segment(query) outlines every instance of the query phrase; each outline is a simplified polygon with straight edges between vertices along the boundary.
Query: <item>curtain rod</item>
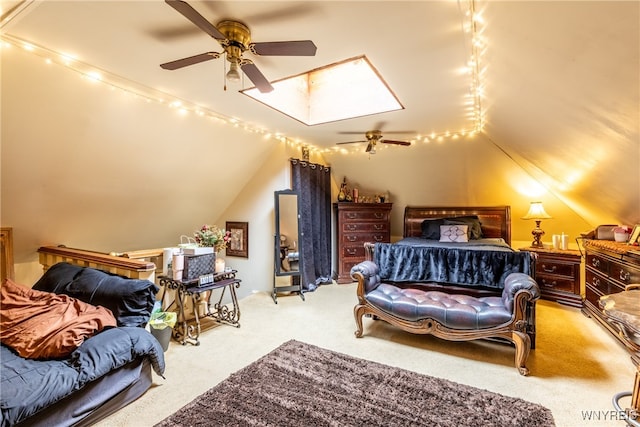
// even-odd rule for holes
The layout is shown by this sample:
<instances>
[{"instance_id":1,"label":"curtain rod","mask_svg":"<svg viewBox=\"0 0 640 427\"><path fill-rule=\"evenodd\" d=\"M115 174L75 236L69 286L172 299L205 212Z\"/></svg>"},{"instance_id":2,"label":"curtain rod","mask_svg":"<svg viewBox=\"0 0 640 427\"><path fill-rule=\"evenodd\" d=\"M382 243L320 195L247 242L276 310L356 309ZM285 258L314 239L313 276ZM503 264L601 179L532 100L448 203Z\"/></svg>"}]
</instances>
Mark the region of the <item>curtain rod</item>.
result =
<instances>
[{"instance_id":1,"label":"curtain rod","mask_svg":"<svg viewBox=\"0 0 640 427\"><path fill-rule=\"evenodd\" d=\"M299 163L304 167L309 166L312 168L319 168L323 169L328 172L332 168L329 166L320 164L312 163L306 160L304 160L293 158L289 158L290 162L295 165L295 164Z\"/></svg>"}]
</instances>

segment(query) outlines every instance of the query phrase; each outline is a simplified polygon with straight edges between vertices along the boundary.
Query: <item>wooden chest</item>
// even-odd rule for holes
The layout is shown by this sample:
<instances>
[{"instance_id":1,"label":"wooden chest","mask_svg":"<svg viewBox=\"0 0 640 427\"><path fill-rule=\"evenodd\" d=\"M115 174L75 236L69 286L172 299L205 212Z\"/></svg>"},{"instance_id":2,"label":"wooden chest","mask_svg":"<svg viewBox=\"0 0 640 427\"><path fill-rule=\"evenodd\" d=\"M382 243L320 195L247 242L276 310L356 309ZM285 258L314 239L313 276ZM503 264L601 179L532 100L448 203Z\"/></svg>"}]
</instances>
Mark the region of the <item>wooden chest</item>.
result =
<instances>
[{"instance_id":1,"label":"wooden chest","mask_svg":"<svg viewBox=\"0 0 640 427\"><path fill-rule=\"evenodd\" d=\"M390 214L393 203L335 203L334 207L336 214L336 227L337 257L338 268L336 281L341 284L354 282L349 273L352 267L365 259L364 242L390 242Z\"/></svg>"}]
</instances>

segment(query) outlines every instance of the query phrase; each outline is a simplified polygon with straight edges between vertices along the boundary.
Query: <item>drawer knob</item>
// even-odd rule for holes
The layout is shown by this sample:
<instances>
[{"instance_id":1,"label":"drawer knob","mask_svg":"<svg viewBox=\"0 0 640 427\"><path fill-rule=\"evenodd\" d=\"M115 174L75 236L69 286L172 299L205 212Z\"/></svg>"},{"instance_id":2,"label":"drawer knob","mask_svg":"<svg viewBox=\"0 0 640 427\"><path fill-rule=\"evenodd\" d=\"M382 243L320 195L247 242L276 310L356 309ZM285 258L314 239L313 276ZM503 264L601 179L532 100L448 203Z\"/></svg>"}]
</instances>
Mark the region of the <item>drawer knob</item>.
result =
<instances>
[{"instance_id":1,"label":"drawer knob","mask_svg":"<svg viewBox=\"0 0 640 427\"><path fill-rule=\"evenodd\" d=\"M594 267L599 268L600 266L600 260L597 258L593 258L592 260L592 264Z\"/></svg>"},{"instance_id":2,"label":"drawer knob","mask_svg":"<svg viewBox=\"0 0 640 427\"><path fill-rule=\"evenodd\" d=\"M357 225L355 224L346 224L346 228L351 231L355 231L357 229Z\"/></svg>"},{"instance_id":3,"label":"drawer knob","mask_svg":"<svg viewBox=\"0 0 640 427\"><path fill-rule=\"evenodd\" d=\"M355 242L357 240L357 236L352 235L349 235L345 236L347 240L351 242Z\"/></svg>"},{"instance_id":4,"label":"drawer knob","mask_svg":"<svg viewBox=\"0 0 640 427\"><path fill-rule=\"evenodd\" d=\"M543 264L542 265L542 270L549 273L553 273L557 270L557 266L555 265L548 267L547 265Z\"/></svg>"},{"instance_id":5,"label":"drawer knob","mask_svg":"<svg viewBox=\"0 0 640 427\"><path fill-rule=\"evenodd\" d=\"M384 227L384 225L382 224L374 224L374 228L377 230L382 230Z\"/></svg>"},{"instance_id":6,"label":"drawer knob","mask_svg":"<svg viewBox=\"0 0 640 427\"><path fill-rule=\"evenodd\" d=\"M601 282L599 278L595 278L595 276L592 280L592 285L597 288L599 288L601 284Z\"/></svg>"},{"instance_id":7,"label":"drawer knob","mask_svg":"<svg viewBox=\"0 0 640 427\"><path fill-rule=\"evenodd\" d=\"M356 219L358 217L357 213L349 212L345 215L350 219Z\"/></svg>"},{"instance_id":8,"label":"drawer knob","mask_svg":"<svg viewBox=\"0 0 640 427\"><path fill-rule=\"evenodd\" d=\"M373 236L374 240L377 242L382 242L384 240L383 236L375 235L377 236Z\"/></svg>"},{"instance_id":9,"label":"drawer knob","mask_svg":"<svg viewBox=\"0 0 640 427\"><path fill-rule=\"evenodd\" d=\"M382 213L377 212L375 213L374 214L374 215L376 219L380 219L384 218L384 214Z\"/></svg>"},{"instance_id":10,"label":"drawer knob","mask_svg":"<svg viewBox=\"0 0 640 427\"><path fill-rule=\"evenodd\" d=\"M356 249L351 248L347 248L347 253L350 255L356 255L357 251Z\"/></svg>"}]
</instances>

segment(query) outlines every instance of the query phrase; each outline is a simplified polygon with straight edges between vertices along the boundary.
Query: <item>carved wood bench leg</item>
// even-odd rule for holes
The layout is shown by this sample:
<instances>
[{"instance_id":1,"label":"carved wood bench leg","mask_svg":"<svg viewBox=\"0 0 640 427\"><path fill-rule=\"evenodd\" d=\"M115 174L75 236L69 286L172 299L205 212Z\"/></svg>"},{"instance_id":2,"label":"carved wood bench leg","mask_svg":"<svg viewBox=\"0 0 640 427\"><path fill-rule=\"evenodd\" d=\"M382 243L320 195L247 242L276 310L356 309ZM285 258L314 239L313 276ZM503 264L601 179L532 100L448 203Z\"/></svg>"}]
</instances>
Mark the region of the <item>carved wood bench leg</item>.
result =
<instances>
[{"instance_id":1,"label":"carved wood bench leg","mask_svg":"<svg viewBox=\"0 0 640 427\"><path fill-rule=\"evenodd\" d=\"M365 306L363 305L356 305L354 308L354 314L356 325L357 328L355 332L355 336L358 338L362 337L363 333L363 325L362 318L365 312Z\"/></svg>"},{"instance_id":2,"label":"carved wood bench leg","mask_svg":"<svg viewBox=\"0 0 640 427\"><path fill-rule=\"evenodd\" d=\"M531 347L531 341L529 335L525 333L517 331L512 331L512 338L515 345L515 363L516 367L521 375L526 376L529 374L529 369L525 366Z\"/></svg>"}]
</instances>

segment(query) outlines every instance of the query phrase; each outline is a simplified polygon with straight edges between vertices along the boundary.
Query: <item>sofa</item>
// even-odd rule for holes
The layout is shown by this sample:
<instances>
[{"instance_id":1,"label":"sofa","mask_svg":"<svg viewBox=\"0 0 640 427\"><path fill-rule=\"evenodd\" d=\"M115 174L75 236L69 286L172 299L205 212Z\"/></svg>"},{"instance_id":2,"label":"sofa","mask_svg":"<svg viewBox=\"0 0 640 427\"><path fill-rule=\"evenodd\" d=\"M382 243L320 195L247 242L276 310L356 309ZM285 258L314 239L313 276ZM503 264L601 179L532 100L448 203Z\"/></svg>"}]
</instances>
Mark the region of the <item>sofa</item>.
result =
<instances>
[{"instance_id":1,"label":"sofa","mask_svg":"<svg viewBox=\"0 0 640 427\"><path fill-rule=\"evenodd\" d=\"M527 332L534 326L529 324L536 319L529 312L535 308L535 303L540 296L540 291L534 279L523 273L512 273L506 277L501 295L479 297L436 290L426 290L419 287L401 286L392 282L387 283L381 280L378 265L372 261L364 261L354 266L351 271L351 276L357 283L358 304L353 308L356 325L355 335L359 338L363 336L363 316L367 315L376 319L381 319L405 331L418 334L431 334L442 339L456 341L464 341L480 339L492 339L507 340L515 345L515 366L521 375L529 375L526 361L531 349L531 340Z\"/></svg>"},{"instance_id":2,"label":"sofa","mask_svg":"<svg viewBox=\"0 0 640 427\"><path fill-rule=\"evenodd\" d=\"M141 396L152 384L152 370L160 377L165 371L163 347L145 328L153 308L159 287L149 280L132 279L92 268L61 262L50 267L32 288L18 284L9 279L2 282L0 308L0 426L75 426L90 425L102 419Z\"/></svg>"}]
</instances>

